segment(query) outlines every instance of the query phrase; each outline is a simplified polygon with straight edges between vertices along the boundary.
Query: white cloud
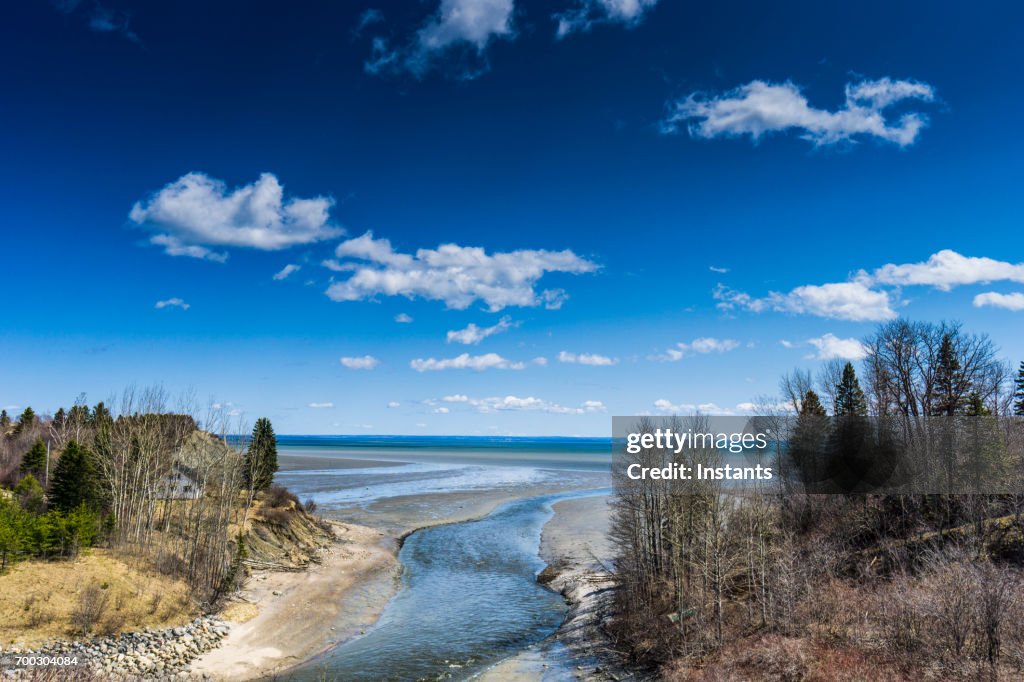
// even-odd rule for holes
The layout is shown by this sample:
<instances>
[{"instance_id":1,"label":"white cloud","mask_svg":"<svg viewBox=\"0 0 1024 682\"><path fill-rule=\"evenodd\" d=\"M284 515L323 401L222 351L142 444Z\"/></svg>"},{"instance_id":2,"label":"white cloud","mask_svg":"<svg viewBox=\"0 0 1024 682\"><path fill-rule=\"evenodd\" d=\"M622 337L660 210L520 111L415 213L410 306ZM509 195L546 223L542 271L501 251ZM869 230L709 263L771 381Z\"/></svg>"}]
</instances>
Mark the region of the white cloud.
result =
<instances>
[{"instance_id":1,"label":"white cloud","mask_svg":"<svg viewBox=\"0 0 1024 682\"><path fill-rule=\"evenodd\" d=\"M652 359L668 361L677 361L692 355L728 352L739 347L740 343L732 339L719 339L711 337L695 338L691 343L681 342L677 343L674 347L667 349L664 355L658 356Z\"/></svg>"},{"instance_id":2,"label":"white cloud","mask_svg":"<svg viewBox=\"0 0 1024 682\"><path fill-rule=\"evenodd\" d=\"M594 366L610 366L618 363L618 359L596 354L592 354L584 353L578 354L566 351L561 351L557 357L558 361L564 363L589 365Z\"/></svg>"},{"instance_id":3,"label":"white cloud","mask_svg":"<svg viewBox=\"0 0 1024 682\"><path fill-rule=\"evenodd\" d=\"M930 256L925 262L883 265L871 272L862 269L853 274L849 281L796 287L787 293L771 292L766 296L758 298L719 284L712 293L721 310L743 309L755 312L770 310L853 321L885 321L898 316L893 307L898 298L898 290L890 291L882 287L929 286L942 291L948 291L958 286L1004 281L1024 283L1024 263L1013 263L985 257L968 257L946 248ZM1013 304L1014 296L981 294L975 298L975 306Z\"/></svg>"},{"instance_id":4,"label":"white cloud","mask_svg":"<svg viewBox=\"0 0 1024 682\"><path fill-rule=\"evenodd\" d=\"M525 368L525 364L521 362L513 362L495 353L471 356L467 352L453 358L439 359L432 358L424 359L413 359L409 365L418 372L447 370L448 369L471 369L477 371L482 371L488 369L505 369L520 370Z\"/></svg>"},{"instance_id":5,"label":"white cloud","mask_svg":"<svg viewBox=\"0 0 1024 682\"><path fill-rule=\"evenodd\" d=\"M135 203L129 215L130 220L145 229L155 233L150 239L151 243L163 246L166 253L222 262L228 257L225 252L215 252L210 247L240 247L264 250L277 250L315 242L341 235L344 231L330 223L329 212L334 202L330 197L315 197L310 199L290 198L285 200L282 186L274 174L264 173L252 184L229 190L225 183L198 172L191 172L169 184L145 200Z\"/></svg>"},{"instance_id":6,"label":"white cloud","mask_svg":"<svg viewBox=\"0 0 1024 682\"><path fill-rule=\"evenodd\" d=\"M334 402L311 402L307 407L314 409L329 409L334 407Z\"/></svg>"},{"instance_id":7,"label":"white cloud","mask_svg":"<svg viewBox=\"0 0 1024 682\"><path fill-rule=\"evenodd\" d=\"M449 344L454 342L469 345L475 345L487 337L504 332L515 326L512 322L510 317L504 316L495 325L482 328L471 322L466 328L459 330L452 330L447 332L446 341Z\"/></svg>"},{"instance_id":8,"label":"white cloud","mask_svg":"<svg viewBox=\"0 0 1024 682\"><path fill-rule=\"evenodd\" d=\"M479 76L488 69L486 54L487 47L496 38L515 38L515 29L513 24L514 0L442 0L437 10L405 45L394 46L381 36L373 39L371 57L364 63L364 69L371 74L391 73L405 70L420 78L437 64L440 56L452 54L457 58L456 73L460 78L467 79Z\"/></svg>"},{"instance_id":9,"label":"white cloud","mask_svg":"<svg viewBox=\"0 0 1024 682\"><path fill-rule=\"evenodd\" d=\"M908 99L932 101L935 95L933 87L921 82L884 78L876 81L864 81L846 86L844 105L835 111L813 108L797 86L790 82L775 84L756 80L718 96L708 97L695 93L670 104L670 113L662 125L663 132L674 133L685 125L692 135L707 138L749 135L755 141L767 133L795 129L801 132L801 136L819 146L850 140L859 136L871 136L903 146L913 144L927 119L920 113L905 113L895 122L888 122L882 112L892 105Z\"/></svg>"},{"instance_id":10,"label":"white cloud","mask_svg":"<svg viewBox=\"0 0 1024 682\"><path fill-rule=\"evenodd\" d=\"M716 273L723 274L730 272L730 268L711 266L709 266L709 270Z\"/></svg>"},{"instance_id":11,"label":"white cloud","mask_svg":"<svg viewBox=\"0 0 1024 682\"><path fill-rule=\"evenodd\" d=\"M1006 294L995 292L986 292L975 296L973 300L973 306L979 307L991 306L1017 312L1024 310L1024 293L1015 292L1015 293Z\"/></svg>"},{"instance_id":12,"label":"white cloud","mask_svg":"<svg viewBox=\"0 0 1024 682\"><path fill-rule=\"evenodd\" d=\"M796 344L788 340L784 339L783 338L780 342L780 343L783 347L788 349L792 349L796 347Z\"/></svg>"},{"instance_id":13,"label":"white cloud","mask_svg":"<svg viewBox=\"0 0 1024 682\"><path fill-rule=\"evenodd\" d=\"M578 0L577 6L565 12L553 15L558 23L556 37L561 38L575 32L584 32L590 30L594 25L604 23L619 23L631 27L636 26L641 20L645 12L651 9L657 4L657 0Z\"/></svg>"},{"instance_id":14,"label":"white cloud","mask_svg":"<svg viewBox=\"0 0 1024 682\"><path fill-rule=\"evenodd\" d=\"M840 338L831 333L827 333L820 337L807 339L807 343L817 349L817 353L811 357L816 359L827 360L834 359L861 360L867 356L867 349L861 341L855 338Z\"/></svg>"},{"instance_id":15,"label":"white cloud","mask_svg":"<svg viewBox=\"0 0 1024 682\"><path fill-rule=\"evenodd\" d=\"M387 408L392 409L393 409L397 408L401 406L401 403L397 401L391 401L387 403Z\"/></svg>"},{"instance_id":16,"label":"white cloud","mask_svg":"<svg viewBox=\"0 0 1024 682\"><path fill-rule=\"evenodd\" d=\"M765 298L755 298L746 293L734 290L720 284L713 292L714 299L719 300L718 307L723 310L731 310L738 307L755 312L770 310L800 314L809 314L827 318L857 321L881 321L897 317L887 292L872 289L862 281L799 286L787 293L771 292Z\"/></svg>"},{"instance_id":17,"label":"white cloud","mask_svg":"<svg viewBox=\"0 0 1024 682\"><path fill-rule=\"evenodd\" d=\"M720 415L724 416L735 415L737 411L727 408L723 408L712 402L699 404L675 404L666 399L659 399L654 402L654 407L657 412L662 414L677 415L697 414L710 415Z\"/></svg>"},{"instance_id":18,"label":"white cloud","mask_svg":"<svg viewBox=\"0 0 1024 682\"><path fill-rule=\"evenodd\" d=\"M608 411L602 401L592 400L583 401L579 406L566 406L539 398L533 397L520 397L512 395L501 397L491 397L476 399L462 394L450 395L440 399L449 403L464 404L481 413L491 413L507 411L536 411L561 414L581 415L591 413L602 413Z\"/></svg>"},{"instance_id":19,"label":"white cloud","mask_svg":"<svg viewBox=\"0 0 1024 682\"><path fill-rule=\"evenodd\" d=\"M286 279L288 276L301 269L301 266L294 264L288 264L273 276L273 280L278 281Z\"/></svg>"},{"instance_id":20,"label":"white cloud","mask_svg":"<svg viewBox=\"0 0 1024 682\"><path fill-rule=\"evenodd\" d=\"M464 309L477 300L483 301L493 313L509 306L537 306L542 304L549 309L559 308L566 298L565 292L557 289L537 292L534 288L539 279L549 272L577 274L594 272L599 266L569 251L523 250L487 254L483 248L444 244L434 249L418 249L414 255L395 252L388 239L374 239L371 232L344 242L336 248L336 256L367 261L356 266L347 280L334 283L325 292L334 301L351 301L368 299L378 295L401 296L442 301L450 308Z\"/></svg>"},{"instance_id":21,"label":"white cloud","mask_svg":"<svg viewBox=\"0 0 1024 682\"><path fill-rule=\"evenodd\" d=\"M1015 264L984 257L967 257L946 248L934 254L924 262L905 264L887 264L874 271L872 279L880 284L897 285L924 285L947 291L956 286L1001 281L1024 283L1024 263Z\"/></svg>"},{"instance_id":22,"label":"white cloud","mask_svg":"<svg viewBox=\"0 0 1024 682\"><path fill-rule=\"evenodd\" d=\"M190 304L178 297L174 297L169 299L156 302L155 307L157 309L163 309L169 307L177 307L186 310L190 308Z\"/></svg>"},{"instance_id":23,"label":"white cloud","mask_svg":"<svg viewBox=\"0 0 1024 682\"><path fill-rule=\"evenodd\" d=\"M394 317L395 323L408 324L413 322L413 318L405 313L400 313Z\"/></svg>"},{"instance_id":24,"label":"white cloud","mask_svg":"<svg viewBox=\"0 0 1024 682\"><path fill-rule=\"evenodd\" d=\"M359 357L344 357L340 358L340 364L349 369L366 370L371 370L380 364L379 358L369 355Z\"/></svg>"},{"instance_id":25,"label":"white cloud","mask_svg":"<svg viewBox=\"0 0 1024 682\"><path fill-rule=\"evenodd\" d=\"M434 409L433 412L436 414L448 414L450 411L450 409L446 407L441 406Z\"/></svg>"},{"instance_id":26,"label":"white cloud","mask_svg":"<svg viewBox=\"0 0 1024 682\"><path fill-rule=\"evenodd\" d=\"M548 363L547 357L539 356L532 359L530 363L540 366L546 366Z\"/></svg>"}]
</instances>

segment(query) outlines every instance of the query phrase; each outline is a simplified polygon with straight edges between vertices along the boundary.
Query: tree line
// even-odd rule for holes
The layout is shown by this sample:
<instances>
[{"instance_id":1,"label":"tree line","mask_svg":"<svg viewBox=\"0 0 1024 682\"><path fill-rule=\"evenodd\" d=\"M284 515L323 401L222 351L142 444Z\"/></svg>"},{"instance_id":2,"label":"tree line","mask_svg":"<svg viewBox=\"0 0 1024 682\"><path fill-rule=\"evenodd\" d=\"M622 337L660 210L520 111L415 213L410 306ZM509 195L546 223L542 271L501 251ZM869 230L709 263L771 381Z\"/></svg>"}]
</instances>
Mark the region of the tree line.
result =
<instances>
[{"instance_id":1,"label":"tree line","mask_svg":"<svg viewBox=\"0 0 1024 682\"><path fill-rule=\"evenodd\" d=\"M258 494L269 486L277 469L276 437L269 419L258 419L250 437L242 439L232 436L240 430L221 409L212 404L201 421L193 402L186 398L172 410L167 393L162 388L126 389L116 402L116 411L101 402L90 408L82 397L68 410L61 408L51 417L40 417L29 407L15 420L0 412L0 481L7 489L0 488L0 570L25 557L66 558L98 542L153 564L164 572L187 579L201 601L213 601L235 585L244 543L242 535L249 510Z\"/></svg>"},{"instance_id":2,"label":"tree line","mask_svg":"<svg viewBox=\"0 0 1024 682\"><path fill-rule=\"evenodd\" d=\"M871 494L852 488L814 488L823 461L817 453L833 453L828 463L849 469L866 438L889 434L938 442L949 435L935 424L999 424L1004 461L1012 462L1009 475L1024 474L1024 429L1009 415L1024 416L1024 361L1015 374L988 336L968 333L958 324L896 321L882 325L864 341L868 356L861 362L830 361L815 374L799 369L780 379L780 396L760 397L758 412L788 434L777 445L775 466L791 475L738 490L726 488L721 481L692 481L683 489L675 482L629 479L615 465L611 536L616 548L616 612L610 630L633 658L683 680L700 668L715 668L727 676L743 676L729 665L723 651L740 640L750 647L775 647L763 656L794 656L793 665L806 668L809 656L791 651L816 651L821 659L852 651L870 661L874 676L915 676L927 668L946 678L1013 677L1024 669L1024 496L1017 494ZM668 461L717 467L723 455L715 449L690 449L677 454L649 449L629 458L646 466L663 466ZM631 432L667 426L676 431L703 430L708 418L697 415L656 423L644 418Z\"/></svg>"}]
</instances>

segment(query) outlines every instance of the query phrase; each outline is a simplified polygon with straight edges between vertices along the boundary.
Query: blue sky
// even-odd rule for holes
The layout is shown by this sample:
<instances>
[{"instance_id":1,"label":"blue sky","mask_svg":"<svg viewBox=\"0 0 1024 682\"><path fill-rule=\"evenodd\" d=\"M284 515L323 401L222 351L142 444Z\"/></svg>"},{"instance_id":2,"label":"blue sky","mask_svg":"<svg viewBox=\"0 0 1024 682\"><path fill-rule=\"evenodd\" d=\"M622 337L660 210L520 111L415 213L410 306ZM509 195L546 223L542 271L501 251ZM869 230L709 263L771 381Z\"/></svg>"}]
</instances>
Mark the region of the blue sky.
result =
<instances>
[{"instance_id":1,"label":"blue sky","mask_svg":"<svg viewBox=\"0 0 1024 682\"><path fill-rule=\"evenodd\" d=\"M1021 231L1020 40L1021 7L1008 3L862 3L854 9L830 3L670 3L665 0L436 0L396 3L128 3L65 0L14 7L0 30L0 184L5 304L0 333L0 405L52 410L83 392L94 402L133 382L193 391L249 418L269 415L280 433L608 434L610 416L706 405L735 412L757 395L772 394L783 371L820 364L820 357L859 355L856 340L896 314L923 320L955 319L991 335L1014 364L1024 357L1024 238Z\"/></svg>"}]
</instances>

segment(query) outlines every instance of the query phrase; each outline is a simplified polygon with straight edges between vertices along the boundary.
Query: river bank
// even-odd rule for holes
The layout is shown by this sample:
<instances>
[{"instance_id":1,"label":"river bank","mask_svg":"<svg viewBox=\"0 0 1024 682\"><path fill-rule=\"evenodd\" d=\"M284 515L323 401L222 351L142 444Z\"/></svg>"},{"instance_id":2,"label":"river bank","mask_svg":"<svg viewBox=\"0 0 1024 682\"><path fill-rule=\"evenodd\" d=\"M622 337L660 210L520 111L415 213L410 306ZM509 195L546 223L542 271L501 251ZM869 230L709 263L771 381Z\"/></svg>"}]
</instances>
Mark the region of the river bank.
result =
<instances>
[{"instance_id":1,"label":"river bank","mask_svg":"<svg viewBox=\"0 0 1024 682\"><path fill-rule=\"evenodd\" d=\"M613 553L608 534L610 515L607 495L562 500L553 505L554 517L543 527L540 554L547 566L537 580L564 596L570 607L565 619L553 636L490 668L478 678L481 682L526 682L573 679L603 682L610 680L643 680L636 672L625 669L607 639L603 627L611 607L613 582L611 576Z\"/></svg>"}]
</instances>

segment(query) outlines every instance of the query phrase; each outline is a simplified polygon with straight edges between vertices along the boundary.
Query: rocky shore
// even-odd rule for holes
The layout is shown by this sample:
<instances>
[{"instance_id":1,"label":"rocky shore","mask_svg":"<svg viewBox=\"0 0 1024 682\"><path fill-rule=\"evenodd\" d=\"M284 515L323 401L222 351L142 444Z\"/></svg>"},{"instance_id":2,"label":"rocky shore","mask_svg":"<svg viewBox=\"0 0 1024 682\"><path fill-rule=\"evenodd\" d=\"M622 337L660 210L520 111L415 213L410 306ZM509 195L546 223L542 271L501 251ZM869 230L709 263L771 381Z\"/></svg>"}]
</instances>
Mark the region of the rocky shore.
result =
<instances>
[{"instance_id":1,"label":"rocky shore","mask_svg":"<svg viewBox=\"0 0 1024 682\"><path fill-rule=\"evenodd\" d=\"M148 630L126 633L113 637L101 637L72 641L59 641L33 649L14 646L0 650L0 655L9 667L3 673L3 679L23 679L37 676L42 665L16 667L16 659L77 659L77 666L51 666L59 671L88 669L97 676L124 679L170 680L192 678L191 662L200 655L217 647L229 632L229 625L216 617L208 616L196 619L187 625L163 630Z\"/></svg>"}]
</instances>

